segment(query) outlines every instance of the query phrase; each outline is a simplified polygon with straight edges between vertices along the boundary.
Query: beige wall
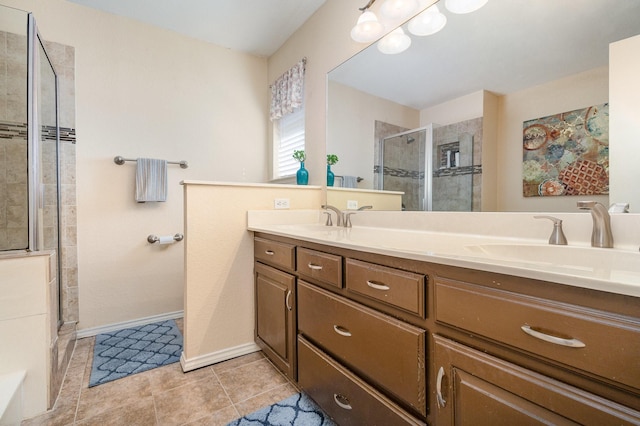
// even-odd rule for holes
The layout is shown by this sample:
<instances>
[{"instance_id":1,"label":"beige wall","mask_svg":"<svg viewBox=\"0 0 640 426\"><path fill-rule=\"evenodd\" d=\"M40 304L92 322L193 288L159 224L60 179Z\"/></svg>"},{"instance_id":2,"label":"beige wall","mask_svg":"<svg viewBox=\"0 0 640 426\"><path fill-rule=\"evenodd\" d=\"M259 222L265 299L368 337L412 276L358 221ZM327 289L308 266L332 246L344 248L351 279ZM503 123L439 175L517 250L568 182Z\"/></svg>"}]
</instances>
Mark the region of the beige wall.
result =
<instances>
[{"instance_id":1,"label":"beige wall","mask_svg":"<svg viewBox=\"0 0 640 426\"><path fill-rule=\"evenodd\" d=\"M246 186L188 181L184 186L186 232L185 247L185 295L184 350L181 361L184 370L190 370L258 350L254 340L253 234L247 230L247 210L273 210L274 198L289 198L291 209L319 209L323 198L322 187L271 185L260 185Z\"/></svg>"},{"instance_id":2,"label":"beige wall","mask_svg":"<svg viewBox=\"0 0 640 426\"><path fill-rule=\"evenodd\" d=\"M637 162L640 157L640 93L640 57L638 53L640 49L640 35L610 45L610 78L609 82L610 100L610 140L613 144L610 153L610 178L611 190L610 197L612 202L621 202L630 203L630 210L635 213L640 212L640 192L637 187L640 177L640 169Z\"/></svg>"},{"instance_id":3,"label":"beige wall","mask_svg":"<svg viewBox=\"0 0 640 426\"><path fill-rule=\"evenodd\" d=\"M348 210L348 201L356 201L358 208L365 206L371 206L373 210L401 211L403 192L355 189L347 188L327 188L327 203L341 210Z\"/></svg>"},{"instance_id":4,"label":"beige wall","mask_svg":"<svg viewBox=\"0 0 640 426\"><path fill-rule=\"evenodd\" d=\"M4 0L3 4L33 12L44 39L75 47L76 66L77 192L80 330L179 310L183 309L183 257L181 244L160 247L150 245L145 241L148 234L172 234L183 230L182 190L178 183L185 178L254 182L266 179L267 79L266 60L192 39L142 23L84 7L62 0ZM189 161L189 169L169 166L169 195L166 203L136 204L133 199L135 163L117 166L112 161L117 154L128 158L147 157Z\"/></svg>"},{"instance_id":5,"label":"beige wall","mask_svg":"<svg viewBox=\"0 0 640 426\"><path fill-rule=\"evenodd\" d=\"M328 88L331 105L327 114L328 125L327 134L327 153L338 154L339 162L331 168L336 175L361 176L364 180L358 184L359 188L374 189L374 180L373 165L378 163L374 157L375 148L374 124L376 120L410 129L419 127L419 111L382 98L376 97L335 82L329 82ZM366 108L361 107L366 104Z\"/></svg>"}]
</instances>

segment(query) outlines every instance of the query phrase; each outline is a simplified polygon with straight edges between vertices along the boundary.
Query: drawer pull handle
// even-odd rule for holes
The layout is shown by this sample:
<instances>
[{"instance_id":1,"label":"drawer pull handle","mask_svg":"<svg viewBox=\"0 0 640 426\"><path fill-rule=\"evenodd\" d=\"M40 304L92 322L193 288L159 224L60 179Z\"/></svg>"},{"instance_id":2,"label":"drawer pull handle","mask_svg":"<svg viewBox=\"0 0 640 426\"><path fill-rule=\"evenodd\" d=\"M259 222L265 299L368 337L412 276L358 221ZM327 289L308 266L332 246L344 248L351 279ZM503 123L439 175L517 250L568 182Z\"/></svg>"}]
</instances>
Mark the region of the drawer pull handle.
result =
<instances>
[{"instance_id":1,"label":"drawer pull handle","mask_svg":"<svg viewBox=\"0 0 640 426\"><path fill-rule=\"evenodd\" d=\"M352 406L350 405L349 400L344 396L339 394L335 394L333 395L335 403L340 407L346 410L351 410Z\"/></svg>"},{"instance_id":2,"label":"drawer pull handle","mask_svg":"<svg viewBox=\"0 0 640 426\"><path fill-rule=\"evenodd\" d=\"M386 285L382 284L379 284L369 280L367 280L367 285L373 289L385 291L390 289L390 287Z\"/></svg>"},{"instance_id":3,"label":"drawer pull handle","mask_svg":"<svg viewBox=\"0 0 640 426\"><path fill-rule=\"evenodd\" d=\"M290 303L290 297L293 291L289 290L287 292L285 303L288 310L291 311L292 309L292 307Z\"/></svg>"},{"instance_id":4,"label":"drawer pull handle","mask_svg":"<svg viewBox=\"0 0 640 426\"><path fill-rule=\"evenodd\" d=\"M340 335L346 337L350 337L352 336L351 332L350 332L346 329L337 325L334 325L333 327L335 332Z\"/></svg>"},{"instance_id":5,"label":"drawer pull handle","mask_svg":"<svg viewBox=\"0 0 640 426\"><path fill-rule=\"evenodd\" d=\"M583 342L577 339L573 338L567 338L559 337L544 333L535 329L530 326L526 324L520 327L525 333L531 336L544 341L555 344L568 347L581 348L587 346Z\"/></svg>"},{"instance_id":6,"label":"drawer pull handle","mask_svg":"<svg viewBox=\"0 0 640 426\"><path fill-rule=\"evenodd\" d=\"M322 270L323 268L323 266L321 265L317 265L312 263L308 263L308 267L313 270Z\"/></svg>"},{"instance_id":7,"label":"drawer pull handle","mask_svg":"<svg viewBox=\"0 0 640 426\"><path fill-rule=\"evenodd\" d=\"M265 254L271 256L275 255L275 252L271 250L265 250Z\"/></svg>"},{"instance_id":8,"label":"drawer pull handle","mask_svg":"<svg viewBox=\"0 0 640 426\"><path fill-rule=\"evenodd\" d=\"M446 400L443 398L442 393L442 382L445 375L445 371L443 367L441 366L438 372L437 377L436 385L437 395L437 403L438 407L443 408L444 408L446 404Z\"/></svg>"}]
</instances>

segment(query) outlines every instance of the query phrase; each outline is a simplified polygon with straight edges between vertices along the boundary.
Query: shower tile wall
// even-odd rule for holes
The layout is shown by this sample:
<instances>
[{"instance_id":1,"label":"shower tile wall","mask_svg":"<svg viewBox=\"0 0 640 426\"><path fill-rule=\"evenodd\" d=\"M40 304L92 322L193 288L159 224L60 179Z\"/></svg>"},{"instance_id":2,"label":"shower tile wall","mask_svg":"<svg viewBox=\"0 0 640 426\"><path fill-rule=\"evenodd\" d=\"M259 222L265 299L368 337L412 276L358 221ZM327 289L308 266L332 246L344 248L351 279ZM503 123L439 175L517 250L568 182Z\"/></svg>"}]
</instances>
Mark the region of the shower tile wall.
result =
<instances>
[{"instance_id":1,"label":"shower tile wall","mask_svg":"<svg viewBox=\"0 0 640 426\"><path fill-rule=\"evenodd\" d=\"M28 244L28 227L27 216L28 206L27 185L28 179L26 166L27 162L27 148L26 139L27 133L26 122L27 60L25 55L26 49L26 38L12 33L0 32L0 119L0 180L0 250L6 250L12 247L27 248Z\"/></svg>"},{"instance_id":2,"label":"shower tile wall","mask_svg":"<svg viewBox=\"0 0 640 426\"><path fill-rule=\"evenodd\" d=\"M435 128L433 135L433 148L434 156L432 189L433 193L433 211L480 211L481 207L482 159L482 117ZM442 157L438 155L442 153L442 147L451 144L457 144L460 151L460 167L442 168Z\"/></svg>"},{"instance_id":3,"label":"shower tile wall","mask_svg":"<svg viewBox=\"0 0 640 426\"><path fill-rule=\"evenodd\" d=\"M23 247L27 247L27 216L26 212L27 198L27 178L26 155L27 138L26 59L26 37L6 32L0 32L0 250L6 250L8 244L17 240ZM73 47L45 41L45 47L59 77L60 103L59 117L61 130L60 139L60 171L61 193L60 215L62 247L60 255L62 264L61 277L62 320L66 322L76 322L79 316L78 301L76 226L75 121L75 56ZM45 185L54 185L55 151L45 146L42 158ZM53 223L45 223L45 247L55 247ZM48 140L49 129L43 130L44 141ZM50 189L44 189L50 197Z\"/></svg>"}]
</instances>

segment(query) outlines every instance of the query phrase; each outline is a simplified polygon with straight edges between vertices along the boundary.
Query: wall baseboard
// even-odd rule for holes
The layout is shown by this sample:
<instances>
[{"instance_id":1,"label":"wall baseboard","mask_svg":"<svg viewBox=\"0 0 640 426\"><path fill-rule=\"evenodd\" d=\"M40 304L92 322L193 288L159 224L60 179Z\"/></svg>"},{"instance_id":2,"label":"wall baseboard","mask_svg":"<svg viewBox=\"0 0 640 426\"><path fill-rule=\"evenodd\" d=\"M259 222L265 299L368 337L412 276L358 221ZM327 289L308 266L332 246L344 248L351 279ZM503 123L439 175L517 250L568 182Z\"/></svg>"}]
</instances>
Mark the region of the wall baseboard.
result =
<instances>
[{"instance_id":1,"label":"wall baseboard","mask_svg":"<svg viewBox=\"0 0 640 426\"><path fill-rule=\"evenodd\" d=\"M140 326L157 322L180 318L184 317L184 310L171 312L123 322L94 327L85 329L77 330L76 335L77 339L94 336L100 334L128 328Z\"/></svg>"},{"instance_id":2,"label":"wall baseboard","mask_svg":"<svg viewBox=\"0 0 640 426\"><path fill-rule=\"evenodd\" d=\"M183 371L186 372L227 360L244 355L259 351L260 349L254 342L249 343L211 353L198 356L187 360L183 351L180 360Z\"/></svg>"}]
</instances>

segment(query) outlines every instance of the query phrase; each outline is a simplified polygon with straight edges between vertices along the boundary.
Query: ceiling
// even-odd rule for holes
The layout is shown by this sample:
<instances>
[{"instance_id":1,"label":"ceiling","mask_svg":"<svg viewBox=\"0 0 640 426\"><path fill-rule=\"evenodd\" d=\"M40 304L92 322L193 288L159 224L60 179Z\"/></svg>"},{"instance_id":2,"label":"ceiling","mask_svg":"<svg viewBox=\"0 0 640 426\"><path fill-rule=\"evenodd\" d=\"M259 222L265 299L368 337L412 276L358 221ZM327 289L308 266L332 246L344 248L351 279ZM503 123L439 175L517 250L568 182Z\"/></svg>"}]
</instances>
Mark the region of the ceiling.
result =
<instances>
[{"instance_id":1,"label":"ceiling","mask_svg":"<svg viewBox=\"0 0 640 426\"><path fill-rule=\"evenodd\" d=\"M118 15L131 18L221 46L259 56L267 57L273 54L326 0L68 0L75 3Z\"/></svg>"}]
</instances>

